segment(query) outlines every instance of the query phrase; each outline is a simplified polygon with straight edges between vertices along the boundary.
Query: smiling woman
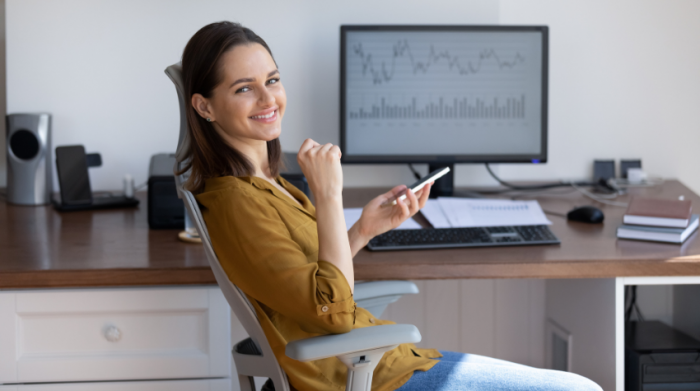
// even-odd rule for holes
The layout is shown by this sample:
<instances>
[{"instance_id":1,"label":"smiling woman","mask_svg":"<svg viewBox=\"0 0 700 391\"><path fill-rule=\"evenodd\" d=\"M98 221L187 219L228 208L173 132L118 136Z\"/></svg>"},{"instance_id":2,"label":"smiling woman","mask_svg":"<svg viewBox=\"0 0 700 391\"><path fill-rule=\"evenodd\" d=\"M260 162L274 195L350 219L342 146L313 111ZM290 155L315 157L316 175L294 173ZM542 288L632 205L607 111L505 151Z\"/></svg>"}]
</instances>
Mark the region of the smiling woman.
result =
<instances>
[{"instance_id":1,"label":"smiling woman","mask_svg":"<svg viewBox=\"0 0 700 391\"><path fill-rule=\"evenodd\" d=\"M246 156L255 156L254 150L263 144L251 141L264 140L269 142L278 139L281 131L281 122L285 108L286 96L278 71L270 53L259 42L237 46L226 52L221 59L220 73L221 81L213 90L208 98L196 91L192 96L192 106L200 116L207 119L222 139ZM246 59L246 61L237 61L237 59ZM239 78L242 74L247 76Z\"/></svg>"},{"instance_id":2,"label":"smiling woman","mask_svg":"<svg viewBox=\"0 0 700 391\"><path fill-rule=\"evenodd\" d=\"M339 148L331 144L322 145L310 139L304 141L296 157L317 203L314 207L304 194L279 176L281 123L286 105L286 96L275 61L266 43L251 31L235 23L221 22L206 26L195 34L185 48L182 63L186 97L191 101L187 117L191 141L186 156L191 173L186 186L195 193L210 235L213 248L228 278L246 294L275 355L295 390L339 391L346 383L347 367L334 357L307 362L293 360L285 355L286 343L320 335L346 333L354 329L394 323L377 319L366 309L356 307L353 295L355 283L352 257L373 237L397 227L424 206L430 191L431 183L418 192L407 191L405 200L397 197L395 205L382 207L407 187L398 186L366 204L359 221L346 231L342 200L343 181ZM391 391L401 387L402 391L494 389L601 391L594 383L575 375L541 370L473 355L419 349L411 344L402 344L383 355L373 374L372 391Z\"/></svg>"},{"instance_id":3,"label":"smiling woman","mask_svg":"<svg viewBox=\"0 0 700 391\"><path fill-rule=\"evenodd\" d=\"M193 142L187 154L187 163L182 172L192 170L186 186L196 194L203 191L205 179L229 175L235 177L254 175L256 171L251 159L259 158L260 152L266 155L268 175L274 178L279 172L282 154L278 137L281 131L281 122L286 104L286 97L272 53L265 41L247 28L228 22L210 24L197 32L187 44L182 59L186 97L191 97L191 109L186 113ZM265 149L258 143L250 142L257 139L266 141ZM213 45L219 50L211 50Z\"/></svg>"}]
</instances>

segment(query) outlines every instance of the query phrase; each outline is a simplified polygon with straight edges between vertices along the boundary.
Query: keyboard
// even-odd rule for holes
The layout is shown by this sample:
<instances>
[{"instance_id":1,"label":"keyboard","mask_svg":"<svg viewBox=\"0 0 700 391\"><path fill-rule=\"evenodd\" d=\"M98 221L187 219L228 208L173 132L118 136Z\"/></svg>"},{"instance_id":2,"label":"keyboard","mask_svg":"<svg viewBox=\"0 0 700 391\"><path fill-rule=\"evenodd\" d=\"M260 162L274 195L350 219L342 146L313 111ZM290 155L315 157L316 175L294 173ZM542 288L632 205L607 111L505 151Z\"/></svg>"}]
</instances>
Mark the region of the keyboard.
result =
<instances>
[{"instance_id":1,"label":"keyboard","mask_svg":"<svg viewBox=\"0 0 700 391\"><path fill-rule=\"evenodd\" d=\"M510 226L488 227L453 228L393 230L371 239L367 247L373 251L425 249L468 247L541 245L560 244L560 240L554 235L546 225L532 225L530 226Z\"/></svg>"}]
</instances>

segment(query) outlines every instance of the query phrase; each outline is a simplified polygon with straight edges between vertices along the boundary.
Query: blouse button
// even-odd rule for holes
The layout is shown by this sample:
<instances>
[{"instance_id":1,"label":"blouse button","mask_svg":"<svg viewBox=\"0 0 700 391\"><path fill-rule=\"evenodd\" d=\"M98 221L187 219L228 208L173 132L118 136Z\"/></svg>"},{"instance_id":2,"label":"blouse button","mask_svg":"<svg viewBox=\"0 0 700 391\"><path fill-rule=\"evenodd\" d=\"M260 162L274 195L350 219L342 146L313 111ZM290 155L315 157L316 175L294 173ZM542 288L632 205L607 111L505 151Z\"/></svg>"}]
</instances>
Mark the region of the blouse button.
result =
<instances>
[{"instance_id":1,"label":"blouse button","mask_svg":"<svg viewBox=\"0 0 700 391\"><path fill-rule=\"evenodd\" d=\"M324 305L321 309L324 313L328 311L328 306L326 306Z\"/></svg>"},{"instance_id":2,"label":"blouse button","mask_svg":"<svg viewBox=\"0 0 700 391\"><path fill-rule=\"evenodd\" d=\"M375 323L375 319L371 318L369 320L370 323L374 324Z\"/></svg>"}]
</instances>

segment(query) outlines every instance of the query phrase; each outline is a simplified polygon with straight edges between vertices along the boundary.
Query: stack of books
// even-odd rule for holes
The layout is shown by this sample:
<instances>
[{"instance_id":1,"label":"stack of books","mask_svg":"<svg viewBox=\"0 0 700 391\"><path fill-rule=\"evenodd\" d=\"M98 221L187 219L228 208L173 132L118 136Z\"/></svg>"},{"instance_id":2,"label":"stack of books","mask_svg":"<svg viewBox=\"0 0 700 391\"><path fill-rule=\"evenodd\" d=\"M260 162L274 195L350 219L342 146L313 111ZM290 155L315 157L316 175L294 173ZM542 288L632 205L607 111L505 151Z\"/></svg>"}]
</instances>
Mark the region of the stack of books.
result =
<instances>
[{"instance_id":1,"label":"stack of books","mask_svg":"<svg viewBox=\"0 0 700 391\"><path fill-rule=\"evenodd\" d=\"M623 224L617 229L617 238L666 242L673 243L683 243L699 226L699 215L691 213L692 209L691 202L686 200L676 200L633 197L623 218Z\"/></svg>"}]
</instances>

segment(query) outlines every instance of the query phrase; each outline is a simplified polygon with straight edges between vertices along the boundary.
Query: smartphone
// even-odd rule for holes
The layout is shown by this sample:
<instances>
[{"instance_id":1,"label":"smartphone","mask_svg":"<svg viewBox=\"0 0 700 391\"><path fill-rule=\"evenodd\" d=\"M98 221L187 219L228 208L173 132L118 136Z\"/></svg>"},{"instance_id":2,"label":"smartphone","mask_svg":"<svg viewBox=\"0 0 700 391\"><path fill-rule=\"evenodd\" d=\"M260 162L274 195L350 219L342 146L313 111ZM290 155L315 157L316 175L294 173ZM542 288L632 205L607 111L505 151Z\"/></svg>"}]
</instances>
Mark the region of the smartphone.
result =
<instances>
[{"instance_id":1,"label":"smartphone","mask_svg":"<svg viewBox=\"0 0 700 391\"><path fill-rule=\"evenodd\" d=\"M409 189L415 193L420 190L428 183L436 180L450 172L450 167L446 167L439 169L432 172L423 177L416 182L410 185L404 190L399 193L391 199L381 205L397 205L397 199L404 200L406 197L407 190Z\"/></svg>"},{"instance_id":2,"label":"smartphone","mask_svg":"<svg viewBox=\"0 0 700 391\"><path fill-rule=\"evenodd\" d=\"M92 204L92 195L88 173L87 161L84 147L81 145L65 146L56 148L56 162L62 203L68 205Z\"/></svg>"}]
</instances>

